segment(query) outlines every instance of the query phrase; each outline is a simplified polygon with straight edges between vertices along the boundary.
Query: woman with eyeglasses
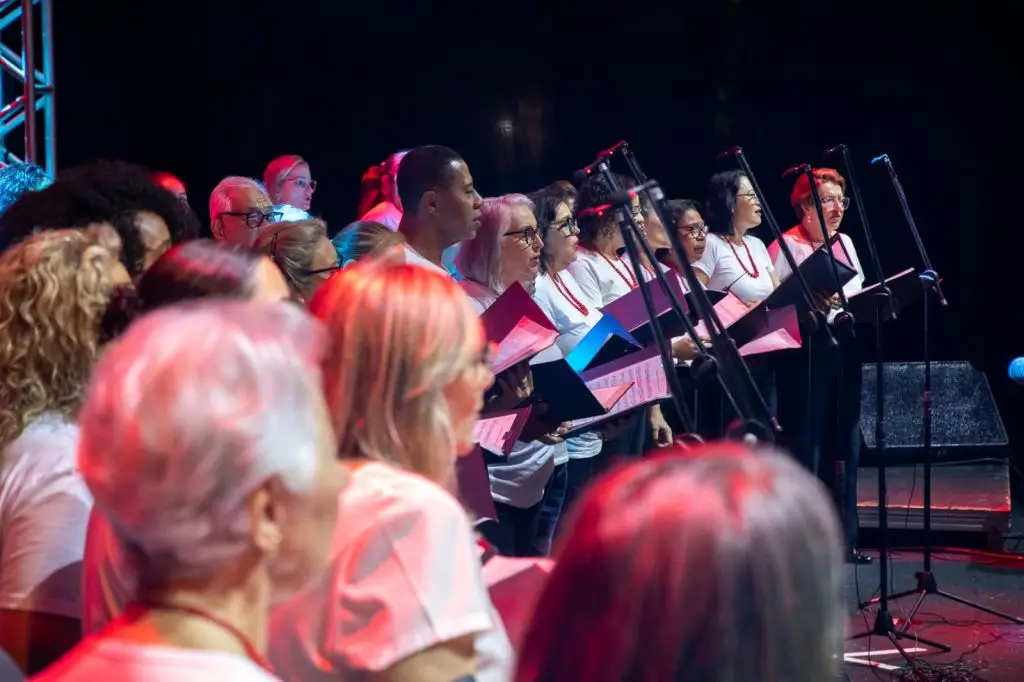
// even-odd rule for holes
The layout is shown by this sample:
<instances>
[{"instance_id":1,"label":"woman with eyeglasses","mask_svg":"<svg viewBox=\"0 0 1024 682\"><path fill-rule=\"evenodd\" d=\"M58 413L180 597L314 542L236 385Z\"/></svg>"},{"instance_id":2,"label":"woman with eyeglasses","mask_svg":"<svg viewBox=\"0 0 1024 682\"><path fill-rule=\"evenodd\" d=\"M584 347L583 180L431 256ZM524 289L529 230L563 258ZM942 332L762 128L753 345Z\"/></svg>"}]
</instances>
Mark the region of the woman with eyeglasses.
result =
<instances>
[{"instance_id":1,"label":"woman with eyeglasses","mask_svg":"<svg viewBox=\"0 0 1024 682\"><path fill-rule=\"evenodd\" d=\"M841 342L838 349L814 337L810 330L804 330L804 348L783 353L779 359L778 391L788 399L780 401L780 416L787 430L779 438L809 470L816 473L841 498L840 515L844 522L847 560L859 564L871 563L871 558L857 550L856 482L861 442L860 423L861 376L859 355L842 333L836 335ZM798 177L789 199L799 223L784 233L783 238L798 265L824 245L826 232L830 240L839 235L831 248L838 260L852 266L858 275L842 288L847 298L862 289L865 279L855 246L849 236L838 231L850 202L845 193L845 179L834 169L823 168L812 171L826 224L823 230L812 199L810 184L806 175ZM778 243L774 241L768 249L780 279L791 276L791 269ZM827 322L832 323L842 308L838 294L822 302L828 311ZM835 472L837 462L845 462L844 490L836 490Z\"/></svg>"},{"instance_id":2,"label":"woman with eyeglasses","mask_svg":"<svg viewBox=\"0 0 1024 682\"><path fill-rule=\"evenodd\" d=\"M286 204L305 211L309 211L313 194L318 184L312 178L309 164L301 156L293 155L284 155L276 158L270 162L264 172L263 179L264 185L271 199L274 204Z\"/></svg>"},{"instance_id":3,"label":"woman with eyeglasses","mask_svg":"<svg viewBox=\"0 0 1024 682\"><path fill-rule=\"evenodd\" d=\"M668 201L667 205L670 212L670 219L683 247L685 256L688 262L692 264L700 260L706 250L708 230L702 215L700 207L695 201L685 199ZM683 272L673 255L669 247L665 249L659 249L656 254L659 262L675 271L682 277Z\"/></svg>"},{"instance_id":4,"label":"woman with eyeglasses","mask_svg":"<svg viewBox=\"0 0 1024 682\"><path fill-rule=\"evenodd\" d=\"M327 278L341 267L339 255L327 235L326 224L320 220L312 219L296 222L273 223L263 227L256 242L256 250L274 262L284 275L295 299L299 301L308 301Z\"/></svg>"},{"instance_id":5,"label":"woman with eyeglasses","mask_svg":"<svg viewBox=\"0 0 1024 682\"><path fill-rule=\"evenodd\" d=\"M763 242L747 232L760 225L762 219L760 203L747 176L739 170L716 173L709 181L705 207L705 216L709 233L703 255L694 265L698 277L709 289L729 291L748 304L754 304L768 297L779 284L772 261Z\"/></svg>"},{"instance_id":6,"label":"woman with eyeglasses","mask_svg":"<svg viewBox=\"0 0 1024 682\"><path fill-rule=\"evenodd\" d=\"M543 245L541 252L540 274L536 280L535 299L560 332L556 343L563 354L567 356L602 317L600 301L595 300L582 289L568 270L570 264L576 260L579 229L573 211L577 194L571 185L567 188L556 183L530 196L534 206L534 213ZM587 431L565 440L566 449L556 451L554 471L546 487L539 514L534 550L537 555L545 556L549 554L563 510L568 508L586 483L593 477L595 464L605 438L612 438L620 434L624 426L632 426L633 420L609 420L601 430Z\"/></svg>"},{"instance_id":7,"label":"woman with eyeglasses","mask_svg":"<svg viewBox=\"0 0 1024 682\"><path fill-rule=\"evenodd\" d=\"M463 243L456 258L456 268L463 278L459 283L482 315L510 285L518 282L533 295L540 267L543 244L530 199L520 193L482 200L480 226L474 238ZM505 556L532 556L544 490L553 472L556 458L562 458L564 428L560 426L540 440L517 441L507 458L484 454L498 518L497 528L487 530L488 539ZM532 381L528 365L523 363L498 378L499 400L507 400L513 406L532 393Z\"/></svg>"}]
</instances>

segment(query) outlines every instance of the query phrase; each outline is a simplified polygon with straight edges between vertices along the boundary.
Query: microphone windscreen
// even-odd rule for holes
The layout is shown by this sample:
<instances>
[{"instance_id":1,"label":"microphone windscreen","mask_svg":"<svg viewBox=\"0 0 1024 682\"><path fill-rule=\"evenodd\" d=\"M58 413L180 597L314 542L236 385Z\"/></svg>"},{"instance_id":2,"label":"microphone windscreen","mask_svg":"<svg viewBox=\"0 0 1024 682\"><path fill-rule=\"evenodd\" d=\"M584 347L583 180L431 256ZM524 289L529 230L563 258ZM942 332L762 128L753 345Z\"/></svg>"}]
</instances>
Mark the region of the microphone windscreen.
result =
<instances>
[{"instance_id":1,"label":"microphone windscreen","mask_svg":"<svg viewBox=\"0 0 1024 682\"><path fill-rule=\"evenodd\" d=\"M1008 374L1009 379L1019 384L1024 384L1024 357L1019 357L1012 360L1009 365Z\"/></svg>"}]
</instances>

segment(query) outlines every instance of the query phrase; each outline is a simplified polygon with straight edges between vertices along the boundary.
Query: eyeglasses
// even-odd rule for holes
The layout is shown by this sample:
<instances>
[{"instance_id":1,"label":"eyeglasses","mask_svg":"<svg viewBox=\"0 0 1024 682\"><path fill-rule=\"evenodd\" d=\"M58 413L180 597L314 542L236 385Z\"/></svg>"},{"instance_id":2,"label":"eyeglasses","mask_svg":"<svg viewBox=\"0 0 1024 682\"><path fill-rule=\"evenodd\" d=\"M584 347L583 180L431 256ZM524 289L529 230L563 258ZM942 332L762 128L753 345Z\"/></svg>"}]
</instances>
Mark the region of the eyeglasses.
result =
<instances>
[{"instance_id":1,"label":"eyeglasses","mask_svg":"<svg viewBox=\"0 0 1024 682\"><path fill-rule=\"evenodd\" d=\"M251 211L247 212L224 212L219 214L218 217L224 215L242 218L249 228L258 229L265 223L274 223L279 221L284 216L282 212L271 211L266 213L259 211Z\"/></svg>"},{"instance_id":2,"label":"eyeglasses","mask_svg":"<svg viewBox=\"0 0 1024 682\"><path fill-rule=\"evenodd\" d=\"M312 191L315 191L317 187L317 182L314 180L307 180L304 178L286 178L284 182L292 182L297 187L304 189L308 188Z\"/></svg>"},{"instance_id":3,"label":"eyeglasses","mask_svg":"<svg viewBox=\"0 0 1024 682\"><path fill-rule=\"evenodd\" d=\"M846 197L830 197L821 198L820 200L823 207L829 207L833 206L838 202L841 206L843 210L847 210L850 205L850 198Z\"/></svg>"},{"instance_id":4,"label":"eyeglasses","mask_svg":"<svg viewBox=\"0 0 1024 682\"><path fill-rule=\"evenodd\" d=\"M706 225L702 224L695 224L697 225L685 226L680 227L685 233L688 236L694 239L700 239L705 238L709 231Z\"/></svg>"},{"instance_id":5,"label":"eyeglasses","mask_svg":"<svg viewBox=\"0 0 1024 682\"><path fill-rule=\"evenodd\" d=\"M747 192L743 193L739 193L735 196L742 197L748 200L753 201L757 200L757 194L754 192Z\"/></svg>"},{"instance_id":6,"label":"eyeglasses","mask_svg":"<svg viewBox=\"0 0 1024 682\"><path fill-rule=\"evenodd\" d=\"M569 237L579 233L579 227L575 217L570 217L554 227L565 237Z\"/></svg>"},{"instance_id":7,"label":"eyeglasses","mask_svg":"<svg viewBox=\"0 0 1024 682\"><path fill-rule=\"evenodd\" d=\"M519 240L523 245L528 247L534 245L538 239L539 233L537 229L531 227L521 230L511 231L504 234L505 237L519 236Z\"/></svg>"}]
</instances>

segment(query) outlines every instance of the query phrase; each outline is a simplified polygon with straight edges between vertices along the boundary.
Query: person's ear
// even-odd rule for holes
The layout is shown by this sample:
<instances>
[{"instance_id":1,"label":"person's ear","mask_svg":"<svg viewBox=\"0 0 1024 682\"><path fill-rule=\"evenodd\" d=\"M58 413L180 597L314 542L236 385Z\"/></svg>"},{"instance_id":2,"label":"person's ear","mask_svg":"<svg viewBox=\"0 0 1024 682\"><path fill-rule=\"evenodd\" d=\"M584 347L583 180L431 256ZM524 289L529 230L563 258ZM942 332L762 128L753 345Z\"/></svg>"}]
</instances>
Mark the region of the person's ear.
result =
<instances>
[{"instance_id":1,"label":"person's ear","mask_svg":"<svg viewBox=\"0 0 1024 682\"><path fill-rule=\"evenodd\" d=\"M431 215L438 215L440 212L440 196L438 192L434 190L428 190L422 195L420 204L421 212L426 212Z\"/></svg>"},{"instance_id":2,"label":"person's ear","mask_svg":"<svg viewBox=\"0 0 1024 682\"><path fill-rule=\"evenodd\" d=\"M224 239L224 232L222 220L219 216L211 224L211 232L215 238L215 239L223 241Z\"/></svg>"},{"instance_id":3,"label":"person's ear","mask_svg":"<svg viewBox=\"0 0 1024 682\"><path fill-rule=\"evenodd\" d=\"M278 553L283 542L282 524L286 515L284 501L287 493L276 478L267 481L248 496L248 507L253 544L266 556L274 556Z\"/></svg>"}]
</instances>

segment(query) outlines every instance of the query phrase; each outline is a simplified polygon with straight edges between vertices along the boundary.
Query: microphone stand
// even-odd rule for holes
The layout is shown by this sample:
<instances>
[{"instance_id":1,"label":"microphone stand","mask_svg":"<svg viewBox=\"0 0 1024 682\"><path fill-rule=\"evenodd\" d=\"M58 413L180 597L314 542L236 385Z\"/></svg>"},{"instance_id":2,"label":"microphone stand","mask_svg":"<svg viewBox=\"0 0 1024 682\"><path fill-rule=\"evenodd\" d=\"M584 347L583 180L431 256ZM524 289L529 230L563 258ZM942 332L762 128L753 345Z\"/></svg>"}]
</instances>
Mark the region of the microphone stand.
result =
<instances>
[{"instance_id":1,"label":"microphone stand","mask_svg":"<svg viewBox=\"0 0 1024 682\"><path fill-rule=\"evenodd\" d=\"M634 240L639 239L646 247L631 209L631 194L622 190L611 171L607 157L599 157L596 162L596 169L606 181L611 191L611 203L613 211L621 211L624 215L624 220L619 220L619 226L627 253L630 259L635 279L640 290L651 325L652 333L658 347L667 381L679 418L689 433L696 433L695 425L685 402L685 393L675 369L675 362L670 342L666 336L660 322L650 289L650 283L644 276L637 246ZM675 297L663 279L659 281L671 300ZM661 269L655 267L657 273ZM690 338L696 338L695 334Z\"/></svg>"},{"instance_id":2,"label":"microphone stand","mask_svg":"<svg viewBox=\"0 0 1024 682\"><path fill-rule=\"evenodd\" d=\"M931 362L929 345L930 335L929 298L933 293L942 307L948 306L940 285L940 278L932 266L908 204L904 191L888 154L883 154L871 160L872 165L880 163L886 167L893 187L925 268L919 275L923 290L924 328L924 382L921 399L923 415L924 476L923 491L923 532L924 538L922 571L915 572L916 588L893 595L892 600L915 594L919 595L902 628L905 632L928 595L936 595L1017 624L1024 624L1024 620L995 610L940 589L931 568L932 551L931 524L931 477L933 461L932 436Z\"/></svg>"},{"instance_id":3,"label":"microphone stand","mask_svg":"<svg viewBox=\"0 0 1024 682\"><path fill-rule=\"evenodd\" d=\"M762 441L771 440L781 429L760 392L734 342L727 333L705 290L688 260L678 234L675 229L668 229L673 223L660 185L650 181L639 186L665 227L673 256L680 265L699 317L704 321L715 352L714 361L719 368L722 380L729 385L729 393L741 422L740 431L730 434L741 438L745 435L751 435ZM645 177L635 158L631 154L628 158L632 170ZM621 142L619 149L627 146Z\"/></svg>"},{"instance_id":4,"label":"microphone stand","mask_svg":"<svg viewBox=\"0 0 1024 682\"><path fill-rule=\"evenodd\" d=\"M951 650L948 646L929 640L919 638L897 629L888 605L889 597L889 537L887 501L886 451L884 367L884 323L893 319L891 304L891 291L886 284L881 266L848 150L843 144L834 149L841 149L849 184L865 233L871 259L880 285L878 291L873 295L876 350L875 364L877 413L875 433L880 464L878 471L878 494L879 570L880 576L878 605L873 626L864 632L848 637L849 641L867 638L874 636L886 637L911 667L915 667L914 662L900 643L901 639L915 640L945 652ZM831 250L824 221L821 224L827 247ZM862 610L875 601L870 601L858 606Z\"/></svg>"},{"instance_id":5,"label":"microphone stand","mask_svg":"<svg viewBox=\"0 0 1024 682\"><path fill-rule=\"evenodd\" d=\"M706 386L713 380L717 380L726 398L736 412L740 414L736 400L720 372L715 359L698 336L695 328L683 306L665 280L665 274L658 265L654 252L645 238L641 234L640 243L648 260L652 265L657 279L668 295L674 313L682 319L687 334L692 339L699 355L691 361L690 371L698 388ZM622 153L639 192L658 185L649 179L640 166L627 142L622 142L615 148ZM647 193L648 201L652 197ZM670 230L666 227L666 233Z\"/></svg>"}]
</instances>

